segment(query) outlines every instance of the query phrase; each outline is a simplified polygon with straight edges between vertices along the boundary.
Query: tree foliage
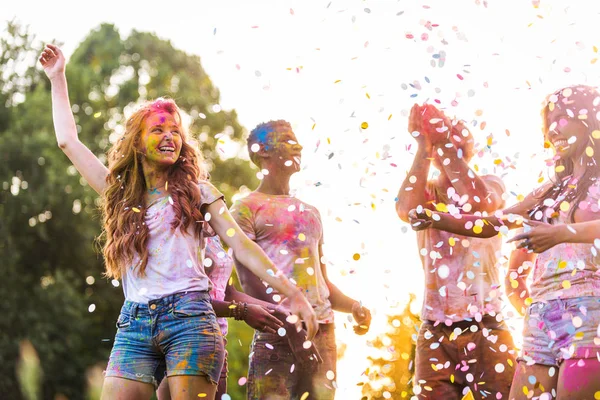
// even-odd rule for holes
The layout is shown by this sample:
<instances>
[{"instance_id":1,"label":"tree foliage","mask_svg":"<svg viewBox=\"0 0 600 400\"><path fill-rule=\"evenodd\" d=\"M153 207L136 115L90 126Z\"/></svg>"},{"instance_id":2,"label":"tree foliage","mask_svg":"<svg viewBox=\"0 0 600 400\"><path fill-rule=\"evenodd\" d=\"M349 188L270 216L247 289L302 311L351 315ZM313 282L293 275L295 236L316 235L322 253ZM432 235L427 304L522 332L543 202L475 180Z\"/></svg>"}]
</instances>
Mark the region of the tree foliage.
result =
<instances>
[{"instance_id":1,"label":"tree foliage","mask_svg":"<svg viewBox=\"0 0 600 400\"><path fill-rule=\"evenodd\" d=\"M93 366L105 367L115 333L115 321L123 300L122 290L118 283L102 278L103 263L94 240L100 232L97 195L78 174L56 144L53 131L49 82L36 64L42 45L18 22L10 21L0 43L0 254L2 278L0 282L1 309L4 317L0 322L0 393L6 398L16 399L23 398L16 375L19 346L24 340L32 345L39 357L42 374L42 398L54 399L60 393L72 400L86 397L86 371ZM240 142L244 133L235 111L220 110L219 92L201 66L200 58L174 48L171 43L150 33L134 31L123 39L114 25L103 24L90 32L69 59L67 70L70 98L81 141L102 159L118 133L122 132L126 113L139 101L164 96L172 97L190 118L190 132L198 137L214 183L230 200L242 185L255 186L256 178L248 162L238 158L223 159L219 153L220 140Z\"/></svg>"},{"instance_id":2,"label":"tree foliage","mask_svg":"<svg viewBox=\"0 0 600 400\"><path fill-rule=\"evenodd\" d=\"M410 306L416 297L410 294L410 301L400 314L388 316L388 331L383 335L379 336L370 343L376 354L369 357L371 365L368 371L369 380L363 387L362 391L364 400L401 399L409 399L412 395L412 379L414 372L414 362L416 343L416 336L420 322L417 316L410 311Z\"/></svg>"}]
</instances>

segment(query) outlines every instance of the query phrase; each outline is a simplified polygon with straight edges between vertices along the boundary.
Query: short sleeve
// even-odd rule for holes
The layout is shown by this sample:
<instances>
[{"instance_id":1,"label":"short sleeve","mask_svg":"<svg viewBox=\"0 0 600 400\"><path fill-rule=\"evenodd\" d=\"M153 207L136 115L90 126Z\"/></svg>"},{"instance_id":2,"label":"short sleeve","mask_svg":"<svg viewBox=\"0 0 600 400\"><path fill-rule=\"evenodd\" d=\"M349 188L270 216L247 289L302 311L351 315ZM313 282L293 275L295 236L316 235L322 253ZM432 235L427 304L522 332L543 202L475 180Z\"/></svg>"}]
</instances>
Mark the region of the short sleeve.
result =
<instances>
[{"instance_id":1,"label":"short sleeve","mask_svg":"<svg viewBox=\"0 0 600 400\"><path fill-rule=\"evenodd\" d=\"M324 243L324 234L323 225L320 213L315 207L316 216L319 222L320 230L319 245L323 245Z\"/></svg>"},{"instance_id":2,"label":"short sleeve","mask_svg":"<svg viewBox=\"0 0 600 400\"><path fill-rule=\"evenodd\" d=\"M224 195L213 185L207 181L201 181L198 183L201 193L201 207L211 204L220 199L224 199Z\"/></svg>"},{"instance_id":3,"label":"short sleeve","mask_svg":"<svg viewBox=\"0 0 600 400\"><path fill-rule=\"evenodd\" d=\"M249 204L242 199L235 202L230 209L230 213L247 237L252 240L256 240L256 236L254 220L254 213L251 208Z\"/></svg>"}]
</instances>

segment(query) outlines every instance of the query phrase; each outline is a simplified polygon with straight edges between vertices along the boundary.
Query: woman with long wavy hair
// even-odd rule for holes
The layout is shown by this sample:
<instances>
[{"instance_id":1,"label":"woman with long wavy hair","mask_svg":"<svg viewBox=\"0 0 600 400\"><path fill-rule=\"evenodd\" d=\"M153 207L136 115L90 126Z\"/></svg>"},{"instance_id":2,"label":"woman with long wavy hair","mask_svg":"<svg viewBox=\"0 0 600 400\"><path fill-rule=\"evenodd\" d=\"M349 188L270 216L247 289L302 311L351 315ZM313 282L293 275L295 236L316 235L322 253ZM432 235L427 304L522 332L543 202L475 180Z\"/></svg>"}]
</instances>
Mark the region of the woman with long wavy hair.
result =
<instances>
[{"instance_id":1,"label":"woman with long wavy hair","mask_svg":"<svg viewBox=\"0 0 600 400\"><path fill-rule=\"evenodd\" d=\"M538 254L533 269L533 279L529 288L525 288L527 309L525 314L522 352L512 383L509 399L552 399L598 399L600 388L600 330L600 258L598 254L600 231L600 95L594 87L576 85L561 89L548 96L542 110L545 143L555 149L553 178L510 208L491 215L478 215L437 213L419 208L411 211L409 217L413 229L437 229L471 237L486 238L508 233L508 229L523 228L522 232L509 241L521 241L518 247Z\"/></svg>"},{"instance_id":2,"label":"woman with long wavy hair","mask_svg":"<svg viewBox=\"0 0 600 400\"><path fill-rule=\"evenodd\" d=\"M214 398L223 362L224 353L223 342L209 296L210 282L203 267L203 248L205 232L210 226L257 276L276 288L288 298L290 311L306 323L309 340L316 334L316 316L304 295L279 271L260 248L244 234L229 213L221 193L206 181L199 154L192 145L182 125L181 114L175 102L168 99L158 99L144 104L128 118L123 136L115 142L109 153L108 168L78 139L76 126L69 102L65 68L65 57L57 46L48 44L38 58L51 84L54 127L58 144L90 186L102 197L104 253L107 277L122 280L125 298L117 324L117 331L106 372L102 395L102 399L150 399L162 375L167 375L172 399Z\"/></svg>"}]
</instances>

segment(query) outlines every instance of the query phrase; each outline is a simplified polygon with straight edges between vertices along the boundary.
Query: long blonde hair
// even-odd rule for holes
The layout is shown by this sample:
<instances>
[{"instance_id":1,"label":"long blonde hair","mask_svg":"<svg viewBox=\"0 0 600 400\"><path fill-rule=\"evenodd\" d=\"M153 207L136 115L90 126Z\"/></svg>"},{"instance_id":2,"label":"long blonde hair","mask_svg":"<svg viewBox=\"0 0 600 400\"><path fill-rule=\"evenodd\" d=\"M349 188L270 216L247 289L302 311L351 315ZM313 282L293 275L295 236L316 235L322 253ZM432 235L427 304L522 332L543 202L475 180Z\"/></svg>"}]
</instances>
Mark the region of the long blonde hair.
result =
<instances>
[{"instance_id":1,"label":"long blonde hair","mask_svg":"<svg viewBox=\"0 0 600 400\"><path fill-rule=\"evenodd\" d=\"M148 262L149 254L148 248L149 232L144 220L147 205L144 200L147 189L141 160L144 155L139 149L140 137L146 120L151 114L162 111L171 113L181 126L181 114L175 102L170 99L160 98L154 101L143 104L127 121L124 135L110 148L108 164L110 173L107 179L108 186L103 194L102 212L103 230L100 239L104 241L103 250L106 266L106 276L117 279L121 277L124 266L133 261L135 254L139 255L140 261L135 267L143 277ZM179 159L167 171L168 188L176 216L170 229L180 228L185 235L192 224L195 236L200 237L203 217L200 211L201 195L197 181L207 178L201 155L193 146L184 129L181 127L182 147Z\"/></svg>"}]
</instances>

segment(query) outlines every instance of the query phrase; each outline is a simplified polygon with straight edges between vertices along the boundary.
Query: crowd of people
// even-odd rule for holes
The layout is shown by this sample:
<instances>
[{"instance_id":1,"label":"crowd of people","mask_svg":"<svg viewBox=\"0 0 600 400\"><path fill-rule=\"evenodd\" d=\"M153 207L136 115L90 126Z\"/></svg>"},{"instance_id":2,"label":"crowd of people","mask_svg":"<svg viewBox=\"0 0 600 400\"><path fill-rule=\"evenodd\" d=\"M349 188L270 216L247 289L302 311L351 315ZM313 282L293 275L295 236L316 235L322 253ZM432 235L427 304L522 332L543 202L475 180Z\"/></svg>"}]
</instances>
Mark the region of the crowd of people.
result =
<instances>
[{"instance_id":1,"label":"crowd of people","mask_svg":"<svg viewBox=\"0 0 600 400\"><path fill-rule=\"evenodd\" d=\"M47 44L39 59L51 84L53 121L58 145L102 200L105 275L122 281L125 299L105 374L102 399L167 399L224 398L227 391L227 317L244 321L255 330L248 369L247 399L334 399L337 358L333 311L352 314L358 336L370 329L371 313L360 301L345 294L328 278L323 252L324 234L319 209L290 194L290 177L300 170L302 148L289 122L275 119L255 126L246 140L251 161L266 173L256 189L227 208L222 194L211 184L196 144L183 126L180 110L174 100L161 98L144 103L127 119L124 133L109 150L107 167L79 139L69 100L64 57L59 47ZM465 125L430 104L412 106L407 129L418 145L412 165L398 192L395 211L415 230L425 278L425 289L412 383L415 397L426 399L492 398L497 399L600 399L600 354L600 282L598 253L600 234L600 152L595 145L600 138L600 93L593 87L579 85L560 89L546 98L542 111L542 129L547 143L555 149L554 176L518 203L505 208L505 187L500 177L478 174L469 166L475 140ZM504 294L524 317L523 347L518 353L504 319L503 299ZM504 282L498 267L503 240L512 228L518 231L508 242L516 242ZM230 279L234 266L244 292L236 290ZM440 172L430 179L431 166Z\"/></svg>"}]
</instances>

